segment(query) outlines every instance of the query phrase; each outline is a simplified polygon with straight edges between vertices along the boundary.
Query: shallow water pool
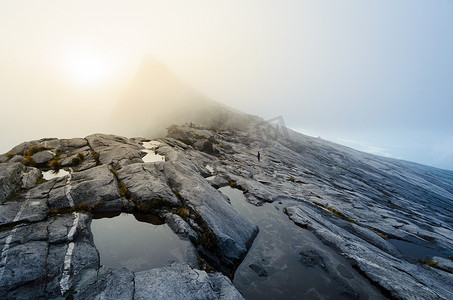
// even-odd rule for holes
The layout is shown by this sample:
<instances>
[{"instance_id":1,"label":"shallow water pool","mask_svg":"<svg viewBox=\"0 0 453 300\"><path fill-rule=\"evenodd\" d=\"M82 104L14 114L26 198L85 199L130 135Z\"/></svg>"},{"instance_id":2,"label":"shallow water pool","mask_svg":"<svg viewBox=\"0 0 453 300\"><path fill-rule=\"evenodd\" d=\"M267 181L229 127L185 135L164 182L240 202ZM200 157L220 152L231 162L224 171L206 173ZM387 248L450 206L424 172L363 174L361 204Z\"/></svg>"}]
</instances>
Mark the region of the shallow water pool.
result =
<instances>
[{"instance_id":1,"label":"shallow water pool","mask_svg":"<svg viewBox=\"0 0 453 300\"><path fill-rule=\"evenodd\" d=\"M434 256L438 256L446 258L450 255L453 255L453 252L449 252L448 250L444 250L432 248L406 241L395 239L387 239L387 241L393 245L405 256L414 259L424 259L428 257Z\"/></svg>"},{"instance_id":2,"label":"shallow water pool","mask_svg":"<svg viewBox=\"0 0 453 300\"><path fill-rule=\"evenodd\" d=\"M153 162L164 161L165 159L165 157L161 155L157 154L158 153L154 150L160 145L160 142L154 141L151 141L147 142L143 142L143 147L146 149L141 151L148 153L141 159L145 162Z\"/></svg>"},{"instance_id":3,"label":"shallow water pool","mask_svg":"<svg viewBox=\"0 0 453 300\"><path fill-rule=\"evenodd\" d=\"M42 172L44 180L51 180L55 178L62 177L70 174L69 173L69 172L63 169L61 169L56 172L52 170Z\"/></svg>"},{"instance_id":4,"label":"shallow water pool","mask_svg":"<svg viewBox=\"0 0 453 300\"><path fill-rule=\"evenodd\" d=\"M92 221L91 228L95 244L100 254L100 263L105 266L115 268L126 268L132 271L140 271L165 266L170 263L177 262L183 263L185 250L190 242L181 240L161 218L152 215L142 214L113 213L107 214L96 214Z\"/></svg>"}]
</instances>

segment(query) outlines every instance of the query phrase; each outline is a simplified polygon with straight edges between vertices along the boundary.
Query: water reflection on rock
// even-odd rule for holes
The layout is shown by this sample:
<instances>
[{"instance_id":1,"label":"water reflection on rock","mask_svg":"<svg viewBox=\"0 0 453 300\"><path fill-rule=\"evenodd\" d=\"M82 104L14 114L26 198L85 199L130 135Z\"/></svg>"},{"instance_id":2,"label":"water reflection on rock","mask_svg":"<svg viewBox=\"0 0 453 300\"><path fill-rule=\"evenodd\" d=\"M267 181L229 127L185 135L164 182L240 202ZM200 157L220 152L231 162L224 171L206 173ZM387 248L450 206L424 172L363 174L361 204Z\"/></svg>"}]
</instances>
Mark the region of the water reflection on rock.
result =
<instances>
[{"instance_id":1,"label":"water reflection on rock","mask_svg":"<svg viewBox=\"0 0 453 300\"><path fill-rule=\"evenodd\" d=\"M165 266L171 263L177 262L184 263L187 248L191 246L190 242L181 240L164 222L160 217L148 214L104 213L95 215L91 227L95 244L100 254L100 264L106 266L116 268L126 268L132 271L138 271Z\"/></svg>"},{"instance_id":2,"label":"water reflection on rock","mask_svg":"<svg viewBox=\"0 0 453 300\"><path fill-rule=\"evenodd\" d=\"M241 191L226 187L218 189L223 193L228 196L232 204L237 211L257 224L260 230L258 235L246 257L235 273L234 283L246 299L352 299L356 298L365 299L384 299L380 292L355 271L346 260L331 249L323 244L310 232L294 225L283 212L285 201L271 204L265 204L259 207L253 205L247 202Z\"/></svg>"}]
</instances>

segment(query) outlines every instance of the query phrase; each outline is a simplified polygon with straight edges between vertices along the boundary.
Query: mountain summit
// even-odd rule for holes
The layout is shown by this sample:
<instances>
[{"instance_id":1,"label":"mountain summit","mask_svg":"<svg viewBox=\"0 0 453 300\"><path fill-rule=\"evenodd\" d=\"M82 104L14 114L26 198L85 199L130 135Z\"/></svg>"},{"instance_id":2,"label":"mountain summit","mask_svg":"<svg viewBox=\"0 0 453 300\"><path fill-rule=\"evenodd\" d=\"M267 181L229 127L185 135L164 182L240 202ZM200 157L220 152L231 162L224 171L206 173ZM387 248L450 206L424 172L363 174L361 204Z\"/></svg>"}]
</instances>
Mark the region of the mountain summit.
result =
<instances>
[{"instance_id":1,"label":"mountain summit","mask_svg":"<svg viewBox=\"0 0 453 300\"><path fill-rule=\"evenodd\" d=\"M172 124L181 124L193 122L207 126L213 126L227 121L233 113L234 117L242 116L245 120L245 115L211 99L187 85L162 63L151 56L147 56L143 61L132 83L120 97L112 115L110 127L115 129L116 133L132 136L153 136L165 133L165 129Z\"/></svg>"}]
</instances>

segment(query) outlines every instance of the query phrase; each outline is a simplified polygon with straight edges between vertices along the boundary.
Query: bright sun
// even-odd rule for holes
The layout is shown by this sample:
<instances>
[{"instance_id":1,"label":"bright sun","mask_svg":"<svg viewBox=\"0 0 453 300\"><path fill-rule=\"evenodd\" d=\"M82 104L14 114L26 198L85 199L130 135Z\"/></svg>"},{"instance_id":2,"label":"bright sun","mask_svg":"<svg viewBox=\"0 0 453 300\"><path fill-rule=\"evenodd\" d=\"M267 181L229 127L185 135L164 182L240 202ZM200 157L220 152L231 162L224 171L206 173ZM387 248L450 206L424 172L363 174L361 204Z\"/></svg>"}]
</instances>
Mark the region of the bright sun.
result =
<instances>
[{"instance_id":1,"label":"bright sun","mask_svg":"<svg viewBox=\"0 0 453 300\"><path fill-rule=\"evenodd\" d=\"M68 55L66 61L65 68L68 75L71 80L77 84L90 85L94 84L99 83L104 80L107 75L107 67L105 62L103 61L102 56L91 53L85 52L78 52Z\"/></svg>"}]
</instances>

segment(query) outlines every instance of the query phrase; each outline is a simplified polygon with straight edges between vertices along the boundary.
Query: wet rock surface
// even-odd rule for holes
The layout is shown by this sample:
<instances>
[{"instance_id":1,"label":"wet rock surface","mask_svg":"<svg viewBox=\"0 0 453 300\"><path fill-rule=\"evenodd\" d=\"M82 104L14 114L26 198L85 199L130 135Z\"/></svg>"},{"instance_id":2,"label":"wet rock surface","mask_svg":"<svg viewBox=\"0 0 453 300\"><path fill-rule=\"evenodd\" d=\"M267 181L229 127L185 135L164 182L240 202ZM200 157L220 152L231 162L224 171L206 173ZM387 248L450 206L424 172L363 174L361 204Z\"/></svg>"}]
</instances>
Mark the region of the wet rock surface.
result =
<instances>
[{"instance_id":1,"label":"wet rock surface","mask_svg":"<svg viewBox=\"0 0 453 300\"><path fill-rule=\"evenodd\" d=\"M323 259L321 255L320 254L313 250L310 250L306 251L300 252L300 262L306 266L310 267L314 267L316 266L321 268L325 270L327 270Z\"/></svg>"},{"instance_id":2,"label":"wet rock surface","mask_svg":"<svg viewBox=\"0 0 453 300\"><path fill-rule=\"evenodd\" d=\"M261 266L257 264L250 264L249 267L251 269L259 276L262 277L266 277L268 274L265 269Z\"/></svg>"},{"instance_id":3,"label":"wet rock surface","mask_svg":"<svg viewBox=\"0 0 453 300\"><path fill-rule=\"evenodd\" d=\"M247 201L257 206L274 201L276 211L299 226L291 229L295 234L309 231L352 264L369 283L377 286L384 295L405 299L453 299L453 276L451 272L453 249L453 172L441 170L366 154L322 140L279 129L255 120L242 130L223 128L214 129L192 126L173 127L155 150L165 157L165 161L143 163L145 139L96 134L84 138L66 139L47 139L22 143L3 156L0 165L0 299L48 298L103 299L115 298L160 299L242 299L241 295L229 279L246 256L259 230L255 224L231 205L231 200L217 189L227 185L240 190ZM137 272L101 266L90 228L93 212L136 212L159 215L179 237L191 241L184 264L172 264L166 267ZM343 300L359 298L358 288L347 280L358 276L350 267L312 249L295 247L300 258L290 268L305 267L320 271L328 283L337 280L334 293ZM270 280L284 271L275 272L278 262L273 260L281 254L269 251L265 261L247 263L247 269L261 280ZM68 171L67 175L43 181L41 172L61 169ZM419 256L410 255L393 239L420 248ZM304 291L303 297L321 297L318 287ZM259 150L262 156L259 162L256 156ZM265 241L259 241L266 250Z\"/></svg>"}]
</instances>

